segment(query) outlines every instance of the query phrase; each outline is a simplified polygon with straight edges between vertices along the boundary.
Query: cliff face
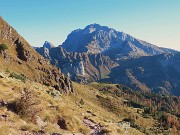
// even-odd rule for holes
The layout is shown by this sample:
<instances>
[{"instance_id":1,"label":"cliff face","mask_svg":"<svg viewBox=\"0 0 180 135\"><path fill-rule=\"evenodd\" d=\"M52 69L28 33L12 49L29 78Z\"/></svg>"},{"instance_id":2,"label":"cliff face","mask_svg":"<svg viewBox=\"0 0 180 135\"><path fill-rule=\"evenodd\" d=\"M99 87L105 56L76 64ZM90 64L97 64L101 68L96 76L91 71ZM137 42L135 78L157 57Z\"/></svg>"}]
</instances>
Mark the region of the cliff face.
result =
<instances>
[{"instance_id":1,"label":"cliff face","mask_svg":"<svg viewBox=\"0 0 180 135\"><path fill-rule=\"evenodd\" d=\"M108 77L109 72L110 74L111 69L117 66L118 64L114 62L107 56L105 56L101 54L90 54L83 52L85 53L79 53L73 52L75 53L70 52L66 52L60 45L59 47L55 47L50 49L46 48L47 47L36 48L36 51L42 55L44 57L50 61L51 61L52 64L58 66L64 74L70 75L71 79L76 80L76 82L79 77L82 79L83 78L90 81L103 79L104 78Z\"/></svg>"},{"instance_id":2,"label":"cliff face","mask_svg":"<svg viewBox=\"0 0 180 135\"><path fill-rule=\"evenodd\" d=\"M8 69L9 71L16 72L20 74L24 74L29 80L41 83L46 85L50 85L54 87L58 90L63 90L66 92L71 92L73 91L72 84L69 78L65 77L58 68L55 67L50 65L48 61L46 60L36 52L22 36L18 34L16 30L10 26L7 22L4 21L2 17L0 17L0 44L4 44L9 48L5 50L1 50L0 55L0 66L1 64L0 70L4 71Z\"/></svg>"}]
</instances>

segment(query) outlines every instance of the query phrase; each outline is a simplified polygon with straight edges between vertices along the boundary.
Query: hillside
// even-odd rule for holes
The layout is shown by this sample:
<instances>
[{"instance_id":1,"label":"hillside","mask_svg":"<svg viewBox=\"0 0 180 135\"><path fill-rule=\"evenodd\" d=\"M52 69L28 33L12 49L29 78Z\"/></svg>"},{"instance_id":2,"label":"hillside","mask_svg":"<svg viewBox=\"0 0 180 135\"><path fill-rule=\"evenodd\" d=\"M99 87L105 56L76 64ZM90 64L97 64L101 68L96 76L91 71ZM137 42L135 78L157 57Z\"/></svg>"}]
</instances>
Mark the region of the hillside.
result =
<instances>
[{"instance_id":1,"label":"hillside","mask_svg":"<svg viewBox=\"0 0 180 135\"><path fill-rule=\"evenodd\" d=\"M60 70L54 66L51 66L50 63L37 53L22 36L19 35L16 30L11 27L8 23L4 21L2 17L0 17L0 62L1 68L0 66L0 71L4 71L7 70L10 72L20 75L32 81L38 82L45 85L54 87L58 90L62 90L62 89L67 92L69 92L73 91L73 89L71 85L71 81L66 77L62 74Z\"/></svg>"},{"instance_id":2,"label":"hillside","mask_svg":"<svg viewBox=\"0 0 180 135\"><path fill-rule=\"evenodd\" d=\"M180 64L180 60L179 62L180 57L180 53L175 53L177 54L162 54L160 55L143 57L131 60L128 60L120 61L120 66L116 66L118 67L112 69L108 79L105 79L101 81L109 82L118 83L126 85L134 89L138 90L147 91L151 91L157 93L168 94L180 96L180 81L179 83L180 77L180 69L179 71Z\"/></svg>"},{"instance_id":3,"label":"hillside","mask_svg":"<svg viewBox=\"0 0 180 135\"><path fill-rule=\"evenodd\" d=\"M71 81L68 76L69 71L75 72L74 79L84 81L88 78L96 80L106 78L113 73L114 69L121 67L120 63L115 62L108 56L101 54L91 54L87 52L79 53L66 52L61 46L55 47L46 41L43 48L37 48L47 60L41 56L28 44L26 40L22 37L8 24L1 18L0 19L0 100L0 135L73 135L130 135L157 134L161 135L163 134L178 135L180 132L180 98L175 96L151 93L143 87L143 91L136 91L126 86L119 84L98 83L94 82L87 84L79 84ZM175 69L179 72L178 63L179 53L169 55L163 54L151 57L145 57L150 59L158 56L157 62L162 62L163 66L168 68L172 65L171 69ZM60 72L65 72L66 68L69 68L66 76ZM135 65L137 61L141 59L139 58L133 61ZM60 71L56 66L62 66ZM50 60L55 66L50 65ZM63 64L67 64L65 68ZM122 65L125 66L128 62Z\"/></svg>"},{"instance_id":4,"label":"hillside","mask_svg":"<svg viewBox=\"0 0 180 135\"><path fill-rule=\"evenodd\" d=\"M166 133L173 134L178 134L179 125L178 124L179 119L176 116L180 109L178 105L180 101L178 98L174 97L171 98L165 97L172 100L167 105L169 106L176 105L176 113L163 111L161 112L161 106L163 110L163 104L159 105L158 102L162 102L166 98L162 97L157 98L154 103L158 105L160 108L154 108L154 112L152 114L147 109L152 106L148 102L148 98L142 95L140 100L138 95L142 93L133 93L133 91L126 87L120 85L92 83L88 85L81 85L74 82L73 86L76 90L76 93L62 94L57 91L52 87L45 86L28 80L24 83L14 78L8 77L8 73L1 72L0 85L1 90L0 95L1 100L0 103L0 127L1 135L13 134L14 135L25 135L27 134L32 135L36 134L43 135L53 135L58 133L65 135L80 135L94 133L94 135L99 134L110 134L108 135L117 134L125 135L128 133L129 135L154 134L162 134ZM29 114L23 115L16 110L14 104L18 105L20 99L22 99L23 92L25 92L25 88L37 96L31 97L31 101L38 101L38 104L30 106L28 107L36 109L40 107L40 111L36 113L36 117L29 117ZM166 117L168 117L171 116L172 125L166 124ZM160 121L164 116L165 120L161 125ZM19 105L27 104L24 102ZM143 107L144 104L147 107Z\"/></svg>"}]
</instances>

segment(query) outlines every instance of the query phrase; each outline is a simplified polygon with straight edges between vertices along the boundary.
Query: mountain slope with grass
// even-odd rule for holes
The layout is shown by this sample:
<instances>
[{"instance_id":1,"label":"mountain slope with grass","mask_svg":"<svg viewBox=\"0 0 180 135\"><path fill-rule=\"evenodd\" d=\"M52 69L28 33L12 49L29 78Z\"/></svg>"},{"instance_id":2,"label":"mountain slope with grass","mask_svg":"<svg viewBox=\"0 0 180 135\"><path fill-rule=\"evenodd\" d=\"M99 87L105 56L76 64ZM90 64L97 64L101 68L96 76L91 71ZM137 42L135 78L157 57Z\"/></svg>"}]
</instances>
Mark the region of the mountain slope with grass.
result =
<instances>
[{"instance_id":1,"label":"mountain slope with grass","mask_svg":"<svg viewBox=\"0 0 180 135\"><path fill-rule=\"evenodd\" d=\"M26 40L22 37L9 25L0 17L0 103L0 135L55 135L126 135L163 134L170 134L175 135L180 133L180 97L151 93L148 91L135 91L126 86L118 84L109 84L93 82L86 85L72 82L69 78L62 74L60 69L52 65L42 57L28 44ZM96 69L103 71L103 68L107 68L107 73L99 76L108 76L110 68L117 66L107 57L100 54L96 54L90 55L87 53L74 54L65 52L61 47L61 53L60 57L64 60L63 56L68 56L66 61L71 62L80 60L86 62L91 61L91 64L87 65L95 68L91 72ZM79 74L84 75L83 63L80 62L78 69ZM44 48L56 48L51 44L46 42ZM59 64L58 61L54 60L54 65ZM105 64L107 62L113 64L111 65ZM178 69L175 62L174 67Z\"/></svg>"},{"instance_id":2,"label":"mountain slope with grass","mask_svg":"<svg viewBox=\"0 0 180 135\"><path fill-rule=\"evenodd\" d=\"M51 66L50 63L37 53L22 36L18 34L16 30L9 25L6 21L5 22L1 16L0 19L0 67L0 71L4 71L7 70L11 72L15 75L16 73L19 77L23 77L39 83L44 84L48 86L52 86L56 88L58 90L63 90L67 92L69 92L73 91L73 90L70 79L64 76L59 69L54 66Z\"/></svg>"},{"instance_id":3,"label":"mountain slope with grass","mask_svg":"<svg viewBox=\"0 0 180 135\"><path fill-rule=\"evenodd\" d=\"M158 134L178 134L180 127L179 123L180 105L179 107L180 99L177 97L171 97L159 95L136 92L125 86L113 84L93 83L86 85L82 85L77 83L73 83L73 87L76 89L76 93L64 93L62 94L50 86L47 86L27 80L25 84L18 79L10 77L8 72L0 72L1 77L0 80L0 126L1 135L13 134L14 135L25 135L27 134L32 135L36 134L43 135L52 135L56 134L71 135L88 135L92 134L97 135L112 135L117 134L125 135L128 133L129 135Z\"/></svg>"}]
</instances>

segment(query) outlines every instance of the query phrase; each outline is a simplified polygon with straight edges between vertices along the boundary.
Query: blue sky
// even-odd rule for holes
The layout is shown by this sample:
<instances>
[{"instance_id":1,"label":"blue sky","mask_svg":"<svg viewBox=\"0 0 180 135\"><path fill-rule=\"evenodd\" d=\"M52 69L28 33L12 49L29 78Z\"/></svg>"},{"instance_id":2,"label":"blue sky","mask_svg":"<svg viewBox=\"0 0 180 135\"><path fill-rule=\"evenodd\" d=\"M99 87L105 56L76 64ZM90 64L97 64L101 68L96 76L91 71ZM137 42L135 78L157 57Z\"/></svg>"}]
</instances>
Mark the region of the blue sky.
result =
<instances>
[{"instance_id":1,"label":"blue sky","mask_svg":"<svg viewBox=\"0 0 180 135\"><path fill-rule=\"evenodd\" d=\"M114 28L117 30L122 31L140 39L153 43L159 46L172 48L180 50L180 0L0 0L0 15L11 25L33 46L41 46L45 40L49 41L57 45L61 44L66 38L69 33L73 30L79 28L83 28L89 24L96 23Z\"/></svg>"}]
</instances>

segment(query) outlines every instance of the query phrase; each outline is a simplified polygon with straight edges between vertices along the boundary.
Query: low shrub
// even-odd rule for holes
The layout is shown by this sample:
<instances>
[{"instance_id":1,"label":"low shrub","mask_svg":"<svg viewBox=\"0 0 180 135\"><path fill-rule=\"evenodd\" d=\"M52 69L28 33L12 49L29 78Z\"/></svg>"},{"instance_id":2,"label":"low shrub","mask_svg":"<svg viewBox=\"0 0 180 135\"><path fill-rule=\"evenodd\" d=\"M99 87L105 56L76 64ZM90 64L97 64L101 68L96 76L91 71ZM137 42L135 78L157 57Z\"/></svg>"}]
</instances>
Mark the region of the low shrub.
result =
<instances>
[{"instance_id":1,"label":"low shrub","mask_svg":"<svg viewBox=\"0 0 180 135\"><path fill-rule=\"evenodd\" d=\"M16 102L16 110L17 114L23 117L29 118L33 121L36 115L41 111L43 110L39 107L39 106L41 102L40 101L39 99L38 101L37 95L38 94L36 94L32 91L26 88L25 87L23 91L22 91L20 99L19 98Z\"/></svg>"},{"instance_id":2,"label":"low shrub","mask_svg":"<svg viewBox=\"0 0 180 135\"><path fill-rule=\"evenodd\" d=\"M26 81L26 76L25 76L22 74L17 74L13 72L10 74L10 77L21 80L21 81L25 83Z\"/></svg>"},{"instance_id":3,"label":"low shrub","mask_svg":"<svg viewBox=\"0 0 180 135\"><path fill-rule=\"evenodd\" d=\"M8 49L7 45L5 44L0 44L0 51L3 51Z\"/></svg>"},{"instance_id":4,"label":"low shrub","mask_svg":"<svg viewBox=\"0 0 180 135\"><path fill-rule=\"evenodd\" d=\"M84 102L82 98L79 103L82 105L84 105Z\"/></svg>"}]
</instances>

